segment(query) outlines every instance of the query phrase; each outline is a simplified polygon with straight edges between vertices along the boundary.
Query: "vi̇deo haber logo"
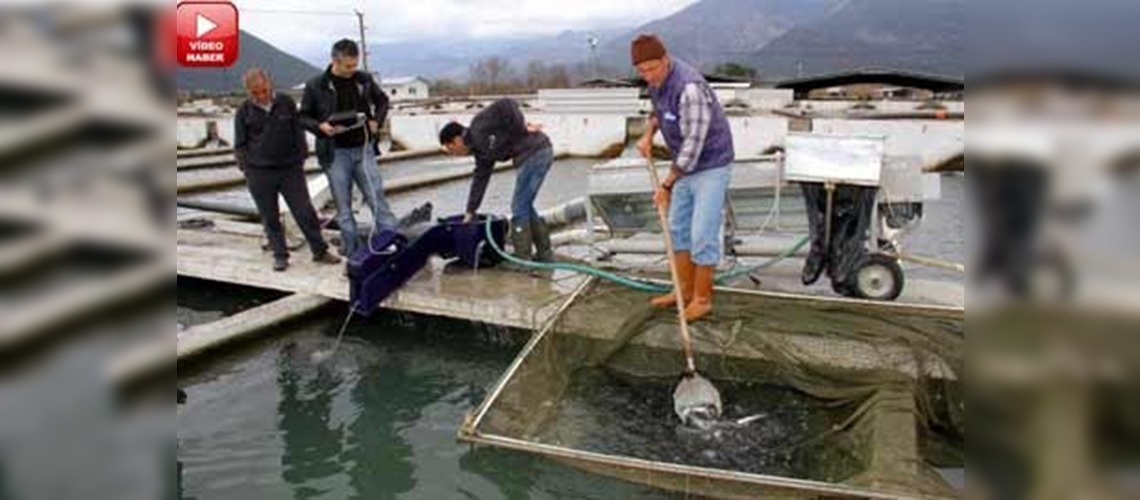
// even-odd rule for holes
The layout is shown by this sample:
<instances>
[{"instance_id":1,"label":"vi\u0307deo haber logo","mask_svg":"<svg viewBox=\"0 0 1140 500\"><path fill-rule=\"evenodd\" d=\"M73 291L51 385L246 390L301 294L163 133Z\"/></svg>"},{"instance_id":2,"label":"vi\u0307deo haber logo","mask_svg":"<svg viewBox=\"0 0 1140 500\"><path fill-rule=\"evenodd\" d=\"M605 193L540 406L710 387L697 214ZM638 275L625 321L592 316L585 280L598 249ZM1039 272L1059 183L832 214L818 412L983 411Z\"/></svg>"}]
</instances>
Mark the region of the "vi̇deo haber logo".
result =
<instances>
[{"instance_id":1,"label":"vi\u0307deo haber logo","mask_svg":"<svg viewBox=\"0 0 1140 500\"><path fill-rule=\"evenodd\" d=\"M239 38L238 15L236 7L231 2L197 2L190 1L177 4L176 11L177 33L177 59L179 64L185 67L228 67L236 62L239 52Z\"/></svg>"}]
</instances>

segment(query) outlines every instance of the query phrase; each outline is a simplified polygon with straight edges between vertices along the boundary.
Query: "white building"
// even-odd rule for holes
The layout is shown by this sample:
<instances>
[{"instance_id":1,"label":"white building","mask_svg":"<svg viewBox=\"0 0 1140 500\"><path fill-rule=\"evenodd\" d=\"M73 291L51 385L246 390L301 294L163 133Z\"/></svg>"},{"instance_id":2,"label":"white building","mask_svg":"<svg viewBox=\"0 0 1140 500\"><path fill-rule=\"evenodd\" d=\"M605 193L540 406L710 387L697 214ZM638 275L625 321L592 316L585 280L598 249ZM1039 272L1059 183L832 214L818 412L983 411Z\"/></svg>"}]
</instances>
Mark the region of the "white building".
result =
<instances>
[{"instance_id":1,"label":"white building","mask_svg":"<svg viewBox=\"0 0 1140 500\"><path fill-rule=\"evenodd\" d=\"M392 101L415 100L429 99L429 82L424 78L417 76L412 77L402 77L378 78L381 82L381 88L389 97Z\"/></svg>"}]
</instances>

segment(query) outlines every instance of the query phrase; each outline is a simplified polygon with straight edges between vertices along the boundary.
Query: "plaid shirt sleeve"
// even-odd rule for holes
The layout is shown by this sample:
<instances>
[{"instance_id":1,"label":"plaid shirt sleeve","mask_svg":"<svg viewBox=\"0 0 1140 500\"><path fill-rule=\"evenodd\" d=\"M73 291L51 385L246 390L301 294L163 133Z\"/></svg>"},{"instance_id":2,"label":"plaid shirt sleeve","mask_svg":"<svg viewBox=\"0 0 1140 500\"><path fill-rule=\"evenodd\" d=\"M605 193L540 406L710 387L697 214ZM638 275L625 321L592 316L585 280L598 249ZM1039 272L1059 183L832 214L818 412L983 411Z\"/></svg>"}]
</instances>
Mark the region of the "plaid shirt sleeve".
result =
<instances>
[{"instance_id":1,"label":"plaid shirt sleeve","mask_svg":"<svg viewBox=\"0 0 1140 500\"><path fill-rule=\"evenodd\" d=\"M673 166L683 174L691 173L701 155L710 125L712 112L711 107L712 103L707 94L698 84L691 83L686 85L681 96L679 109L680 115L680 127L683 138L682 146Z\"/></svg>"}]
</instances>

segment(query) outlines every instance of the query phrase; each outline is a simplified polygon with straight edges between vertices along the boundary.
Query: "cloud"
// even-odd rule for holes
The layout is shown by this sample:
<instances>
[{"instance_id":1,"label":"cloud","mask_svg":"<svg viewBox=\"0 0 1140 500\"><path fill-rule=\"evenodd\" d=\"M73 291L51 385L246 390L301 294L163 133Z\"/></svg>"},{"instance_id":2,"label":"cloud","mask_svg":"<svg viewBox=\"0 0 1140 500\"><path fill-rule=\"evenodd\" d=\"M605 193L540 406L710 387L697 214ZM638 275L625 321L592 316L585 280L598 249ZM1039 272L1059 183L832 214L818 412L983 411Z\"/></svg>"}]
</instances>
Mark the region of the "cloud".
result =
<instances>
[{"instance_id":1,"label":"cloud","mask_svg":"<svg viewBox=\"0 0 1140 500\"><path fill-rule=\"evenodd\" d=\"M350 0L235 0L241 14L242 28L291 53L309 54L339 37L358 37L355 9L363 8L369 43L379 43L431 38L508 38L553 34L563 31L631 27L671 14L696 0L576 0L569 2L562 0L443 0L389 1L360 3Z\"/></svg>"}]
</instances>

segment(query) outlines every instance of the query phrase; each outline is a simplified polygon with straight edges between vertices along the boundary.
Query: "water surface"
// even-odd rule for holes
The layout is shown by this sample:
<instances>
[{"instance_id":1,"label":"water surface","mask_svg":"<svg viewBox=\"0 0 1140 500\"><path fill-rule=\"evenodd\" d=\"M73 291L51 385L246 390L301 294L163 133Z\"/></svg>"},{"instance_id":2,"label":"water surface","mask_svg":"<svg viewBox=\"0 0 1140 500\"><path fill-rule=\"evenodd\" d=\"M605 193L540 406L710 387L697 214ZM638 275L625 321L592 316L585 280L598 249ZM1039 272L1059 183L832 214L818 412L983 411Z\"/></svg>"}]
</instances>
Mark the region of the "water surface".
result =
<instances>
[{"instance_id":1,"label":"water surface","mask_svg":"<svg viewBox=\"0 0 1140 500\"><path fill-rule=\"evenodd\" d=\"M228 352L180 375L179 383L190 396L178 419L178 453L181 499L315 498L427 498L668 498L664 493L591 475L538 458L495 449L476 449L456 442L455 432L466 413L474 408L511 361L525 338L516 331L454 321L383 312L375 319L353 321L338 353L323 364L314 364L312 353L330 347L345 310L335 307L309 321L287 327L273 339ZM180 317L186 317L187 302L180 292Z\"/></svg>"}]
</instances>

